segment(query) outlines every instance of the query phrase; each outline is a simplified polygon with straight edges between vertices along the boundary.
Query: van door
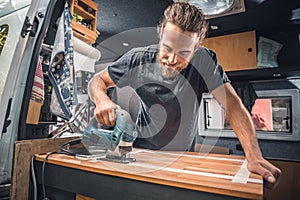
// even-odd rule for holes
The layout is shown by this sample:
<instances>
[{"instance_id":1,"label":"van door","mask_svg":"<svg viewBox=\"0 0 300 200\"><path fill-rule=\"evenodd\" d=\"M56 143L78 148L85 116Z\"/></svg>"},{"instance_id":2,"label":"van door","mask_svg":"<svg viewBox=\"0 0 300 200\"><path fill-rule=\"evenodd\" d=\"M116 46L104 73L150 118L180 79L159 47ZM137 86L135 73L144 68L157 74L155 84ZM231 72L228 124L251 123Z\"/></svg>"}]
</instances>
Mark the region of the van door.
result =
<instances>
[{"instance_id":1,"label":"van door","mask_svg":"<svg viewBox=\"0 0 300 200\"><path fill-rule=\"evenodd\" d=\"M35 48L39 40L44 37L47 27L42 25L47 22L47 16L52 13L49 9L56 1L46 0L5 0L0 2L0 80L0 153L0 184L10 182L11 174L13 151L14 142L18 137L18 126L24 91L31 62L34 58L32 56L36 48Z\"/></svg>"}]
</instances>

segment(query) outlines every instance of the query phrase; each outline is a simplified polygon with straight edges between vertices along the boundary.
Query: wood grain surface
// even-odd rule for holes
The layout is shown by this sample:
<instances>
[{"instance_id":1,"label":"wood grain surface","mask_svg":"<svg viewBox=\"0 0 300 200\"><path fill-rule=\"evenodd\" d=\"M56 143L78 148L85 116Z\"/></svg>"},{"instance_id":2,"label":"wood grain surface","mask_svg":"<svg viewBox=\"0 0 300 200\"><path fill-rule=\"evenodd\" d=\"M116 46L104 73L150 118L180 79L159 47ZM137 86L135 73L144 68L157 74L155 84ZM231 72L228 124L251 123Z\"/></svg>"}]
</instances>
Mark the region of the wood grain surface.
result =
<instances>
[{"instance_id":1,"label":"wood grain surface","mask_svg":"<svg viewBox=\"0 0 300 200\"><path fill-rule=\"evenodd\" d=\"M73 139L78 139L78 137L72 137L68 138L44 139L22 140L16 141L14 145L14 154L13 161L12 178L10 192L10 198L14 200L19 200L28 199L29 189L30 172L30 168L31 156L35 156L33 155L38 154L54 151L58 151L61 145Z\"/></svg>"},{"instance_id":2,"label":"wood grain surface","mask_svg":"<svg viewBox=\"0 0 300 200\"><path fill-rule=\"evenodd\" d=\"M256 32L254 31L245 32L232 34L208 38L204 42L204 46L216 52L218 61L223 67L227 71L243 70L252 69L256 69Z\"/></svg>"},{"instance_id":3,"label":"wood grain surface","mask_svg":"<svg viewBox=\"0 0 300 200\"><path fill-rule=\"evenodd\" d=\"M114 176L141 181L148 182L199 191L251 199L262 199L263 193L262 177L256 174L251 173L246 184L242 183L232 182L232 180L240 169L243 163L245 158L241 156L224 155L216 154L201 154L193 152L168 152L134 149L130 156L136 158L136 162L126 164L104 161L93 159L86 159L60 154L51 155L48 159L48 163L59 165L86 171ZM44 161L46 154L38 154L35 159L39 161Z\"/></svg>"}]
</instances>

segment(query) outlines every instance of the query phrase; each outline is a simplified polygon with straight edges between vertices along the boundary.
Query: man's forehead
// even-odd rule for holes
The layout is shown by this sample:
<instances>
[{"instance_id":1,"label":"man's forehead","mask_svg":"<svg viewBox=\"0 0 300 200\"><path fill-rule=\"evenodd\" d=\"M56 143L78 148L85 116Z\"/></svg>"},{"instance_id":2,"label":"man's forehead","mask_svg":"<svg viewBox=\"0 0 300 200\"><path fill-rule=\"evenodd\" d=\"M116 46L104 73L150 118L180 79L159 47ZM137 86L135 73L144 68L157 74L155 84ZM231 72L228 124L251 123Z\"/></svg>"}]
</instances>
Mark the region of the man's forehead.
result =
<instances>
[{"instance_id":1,"label":"man's forehead","mask_svg":"<svg viewBox=\"0 0 300 200\"><path fill-rule=\"evenodd\" d=\"M181 45L186 46L193 46L197 43L199 38L198 39L197 33L185 32L184 32L178 27L172 24L167 23L167 24L163 30L161 37L161 42L164 43L168 43Z\"/></svg>"},{"instance_id":2,"label":"man's forehead","mask_svg":"<svg viewBox=\"0 0 300 200\"><path fill-rule=\"evenodd\" d=\"M161 39L161 43L169 45L174 45L189 48L194 48L198 41L196 36L195 38L195 35L188 35L182 32L176 30L164 29Z\"/></svg>"}]
</instances>

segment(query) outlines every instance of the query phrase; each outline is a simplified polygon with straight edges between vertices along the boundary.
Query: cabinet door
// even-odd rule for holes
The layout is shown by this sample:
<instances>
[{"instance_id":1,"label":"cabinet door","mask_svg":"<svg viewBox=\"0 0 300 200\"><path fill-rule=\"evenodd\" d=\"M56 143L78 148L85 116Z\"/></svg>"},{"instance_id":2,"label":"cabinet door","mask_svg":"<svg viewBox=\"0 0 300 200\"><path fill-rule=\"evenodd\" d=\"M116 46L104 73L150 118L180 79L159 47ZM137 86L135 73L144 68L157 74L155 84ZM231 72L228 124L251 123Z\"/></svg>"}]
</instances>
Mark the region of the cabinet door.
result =
<instances>
[{"instance_id":1,"label":"cabinet door","mask_svg":"<svg viewBox=\"0 0 300 200\"><path fill-rule=\"evenodd\" d=\"M252 69L256 69L256 36L255 31L246 32L221 36L209 38L205 39L203 46L204 46L216 52L218 61L223 67L225 71L243 70Z\"/></svg>"},{"instance_id":2,"label":"cabinet door","mask_svg":"<svg viewBox=\"0 0 300 200\"><path fill-rule=\"evenodd\" d=\"M264 199L267 200L280 200L284 199L289 200L293 200L300 199L300 189L299 191L300 185L300 161L290 161L272 160L268 160L276 166L281 169L282 173L281 181L280 182L277 188L273 190L269 190L265 189L264 192Z\"/></svg>"}]
</instances>

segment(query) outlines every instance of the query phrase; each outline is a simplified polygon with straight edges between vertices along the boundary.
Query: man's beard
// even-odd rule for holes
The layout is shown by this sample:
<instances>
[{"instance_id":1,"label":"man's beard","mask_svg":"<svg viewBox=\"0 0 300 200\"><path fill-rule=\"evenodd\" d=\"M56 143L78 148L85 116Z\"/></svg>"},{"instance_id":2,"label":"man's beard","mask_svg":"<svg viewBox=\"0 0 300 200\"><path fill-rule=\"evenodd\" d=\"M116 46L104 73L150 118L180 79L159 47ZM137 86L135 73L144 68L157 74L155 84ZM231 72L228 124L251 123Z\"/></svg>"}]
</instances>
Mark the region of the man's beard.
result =
<instances>
[{"instance_id":1,"label":"man's beard","mask_svg":"<svg viewBox=\"0 0 300 200\"><path fill-rule=\"evenodd\" d=\"M175 67L171 68L166 66L167 62L167 60L165 59L159 59L159 64L161 71L163 77L166 78L173 78L179 74L183 69L185 69L188 64L188 62L184 62L180 64L176 64Z\"/></svg>"}]
</instances>

